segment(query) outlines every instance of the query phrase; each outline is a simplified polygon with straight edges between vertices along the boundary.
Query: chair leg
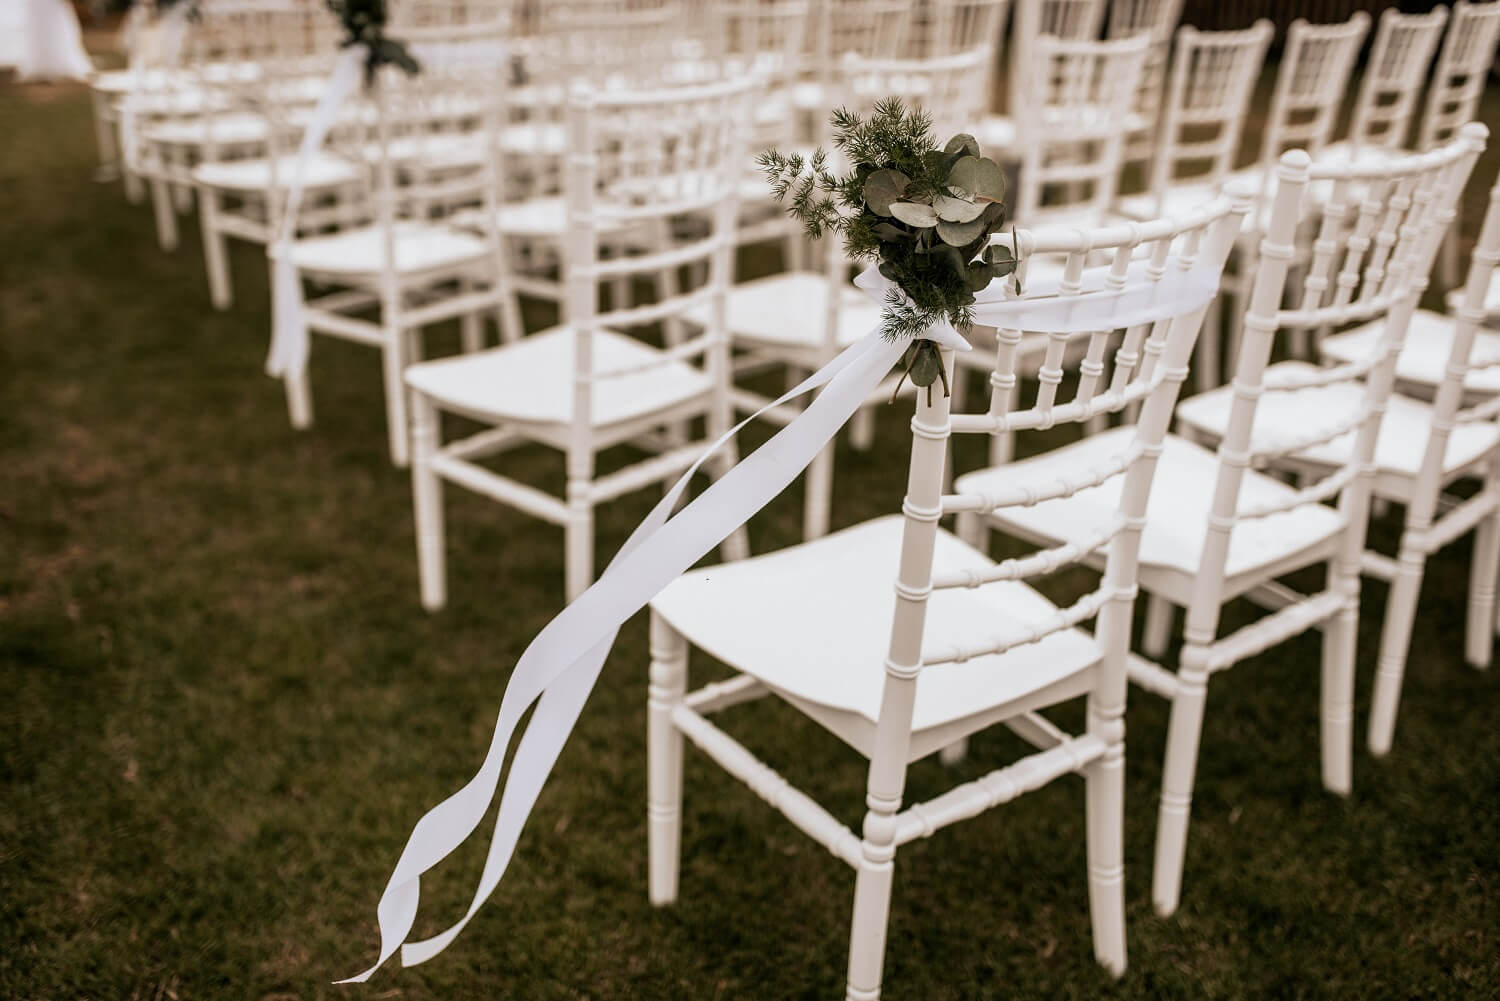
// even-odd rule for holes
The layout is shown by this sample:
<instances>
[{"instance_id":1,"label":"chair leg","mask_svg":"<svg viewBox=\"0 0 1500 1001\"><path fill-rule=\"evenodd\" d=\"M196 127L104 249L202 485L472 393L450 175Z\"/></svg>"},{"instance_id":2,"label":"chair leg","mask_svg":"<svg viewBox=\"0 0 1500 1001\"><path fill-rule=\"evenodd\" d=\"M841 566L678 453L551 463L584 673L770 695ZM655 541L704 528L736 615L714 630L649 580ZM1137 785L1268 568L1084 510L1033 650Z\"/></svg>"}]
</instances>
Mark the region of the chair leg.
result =
<instances>
[{"instance_id":1,"label":"chair leg","mask_svg":"<svg viewBox=\"0 0 1500 1001\"><path fill-rule=\"evenodd\" d=\"M442 479L432 470L432 458L438 447L440 416L430 401L420 393L414 392L411 397L412 419L412 446L411 469L421 605L430 612L440 610L446 603L445 528Z\"/></svg>"},{"instance_id":2,"label":"chair leg","mask_svg":"<svg viewBox=\"0 0 1500 1001\"><path fill-rule=\"evenodd\" d=\"M1338 795L1347 795L1352 788L1353 700L1358 614L1357 582L1344 606L1325 624L1322 639L1321 717L1322 775L1325 788Z\"/></svg>"},{"instance_id":3,"label":"chair leg","mask_svg":"<svg viewBox=\"0 0 1500 1001\"><path fill-rule=\"evenodd\" d=\"M569 480L568 489L568 519L564 527L565 537L565 582L566 600L571 602L591 585L594 574L594 518L592 504L588 496L590 480Z\"/></svg>"},{"instance_id":4,"label":"chair leg","mask_svg":"<svg viewBox=\"0 0 1500 1001\"><path fill-rule=\"evenodd\" d=\"M682 701L686 685L687 641L653 611L650 623L650 667L648 697L648 830L649 900L658 907L676 902L678 894L680 862L683 750L683 736L671 720L673 709Z\"/></svg>"},{"instance_id":5,"label":"chair leg","mask_svg":"<svg viewBox=\"0 0 1500 1001\"><path fill-rule=\"evenodd\" d=\"M879 1001L894 868L894 845L889 842L873 843L867 829L861 860L857 870L846 993L846 1001ZM872 812L867 815L866 828L872 827L872 821L895 828L891 818Z\"/></svg>"},{"instance_id":6,"label":"chair leg","mask_svg":"<svg viewBox=\"0 0 1500 1001\"><path fill-rule=\"evenodd\" d=\"M1146 616L1141 643L1142 650L1148 657L1161 658L1165 653L1169 644L1175 620L1176 607L1167 599L1157 594L1150 594L1148 598Z\"/></svg>"},{"instance_id":7,"label":"chair leg","mask_svg":"<svg viewBox=\"0 0 1500 1001\"><path fill-rule=\"evenodd\" d=\"M221 311L226 310L232 305L232 288L228 265L227 242L218 227L218 193L209 188L199 187L198 192L200 225L211 301L214 308Z\"/></svg>"},{"instance_id":8,"label":"chair leg","mask_svg":"<svg viewBox=\"0 0 1500 1001\"><path fill-rule=\"evenodd\" d=\"M1095 954L1097 961L1116 977L1122 975L1126 968L1123 841L1124 741L1117 741L1085 770L1087 843L1090 909Z\"/></svg>"},{"instance_id":9,"label":"chair leg","mask_svg":"<svg viewBox=\"0 0 1500 1001\"><path fill-rule=\"evenodd\" d=\"M382 363L385 387L385 399L391 462L398 468L407 467L409 459L409 432L406 408L406 392L403 379L405 352L404 347L404 333L400 328L386 327L382 344Z\"/></svg>"},{"instance_id":10,"label":"chair leg","mask_svg":"<svg viewBox=\"0 0 1500 1001\"><path fill-rule=\"evenodd\" d=\"M468 354L482 350L485 346L482 317L479 312L465 312L460 318L460 335L462 352ZM462 294L473 293L474 283L472 279L465 277L460 280L460 289Z\"/></svg>"},{"instance_id":11,"label":"chair leg","mask_svg":"<svg viewBox=\"0 0 1500 1001\"><path fill-rule=\"evenodd\" d=\"M805 542L827 535L830 521L835 444L831 442L819 452L807 469L803 532Z\"/></svg>"},{"instance_id":12,"label":"chair leg","mask_svg":"<svg viewBox=\"0 0 1500 1001\"><path fill-rule=\"evenodd\" d=\"M174 251L178 244L178 232L175 213L172 203L172 195L168 183L160 175L151 179L150 186L151 198L159 245L163 251Z\"/></svg>"},{"instance_id":13,"label":"chair leg","mask_svg":"<svg viewBox=\"0 0 1500 1001\"><path fill-rule=\"evenodd\" d=\"M1404 672L1424 570L1424 557L1420 552L1405 550L1400 554L1396 576L1391 582L1385 612L1367 735L1368 744L1373 755L1382 756L1388 752L1391 746Z\"/></svg>"},{"instance_id":14,"label":"chair leg","mask_svg":"<svg viewBox=\"0 0 1500 1001\"><path fill-rule=\"evenodd\" d=\"M123 185L127 202L134 205L138 205L146 198L146 188L141 175L126 168L123 174Z\"/></svg>"},{"instance_id":15,"label":"chair leg","mask_svg":"<svg viewBox=\"0 0 1500 1001\"><path fill-rule=\"evenodd\" d=\"M1204 654L1203 648L1191 647L1184 651L1182 668L1178 674L1178 691L1172 705L1166 751L1153 872L1153 903L1158 914L1165 917L1173 914L1179 905L1192 793L1206 699L1207 671L1199 662Z\"/></svg>"},{"instance_id":16,"label":"chair leg","mask_svg":"<svg viewBox=\"0 0 1500 1001\"><path fill-rule=\"evenodd\" d=\"M850 441L853 447L860 451L867 451L872 447L875 429L875 409L870 406L863 406L856 411L850 423Z\"/></svg>"},{"instance_id":17,"label":"chair leg","mask_svg":"<svg viewBox=\"0 0 1500 1001\"><path fill-rule=\"evenodd\" d=\"M1469 595L1469 606L1466 627L1466 662L1479 669L1487 668L1491 662L1496 608L1496 576L1500 566L1500 510L1479 523L1475 532Z\"/></svg>"},{"instance_id":18,"label":"chair leg","mask_svg":"<svg viewBox=\"0 0 1500 1001\"><path fill-rule=\"evenodd\" d=\"M287 401L290 423L294 429L303 430L311 426L313 419L313 411L309 380L306 368L296 374L288 373L282 378Z\"/></svg>"}]
</instances>

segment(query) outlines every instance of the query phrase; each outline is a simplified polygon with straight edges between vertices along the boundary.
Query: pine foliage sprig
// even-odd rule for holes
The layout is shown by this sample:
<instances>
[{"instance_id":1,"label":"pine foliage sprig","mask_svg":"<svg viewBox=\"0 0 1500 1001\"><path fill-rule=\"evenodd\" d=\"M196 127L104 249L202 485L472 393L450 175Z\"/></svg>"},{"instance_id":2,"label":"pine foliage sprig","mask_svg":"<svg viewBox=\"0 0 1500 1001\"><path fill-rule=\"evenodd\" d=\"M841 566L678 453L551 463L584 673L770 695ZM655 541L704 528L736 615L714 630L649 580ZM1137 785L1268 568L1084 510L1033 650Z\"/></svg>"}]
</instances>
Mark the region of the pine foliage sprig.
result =
<instances>
[{"instance_id":1,"label":"pine foliage sprig","mask_svg":"<svg viewBox=\"0 0 1500 1001\"><path fill-rule=\"evenodd\" d=\"M977 292L1016 271L1014 247L990 246L990 235L1005 222L1005 177L999 165L981 155L977 142L967 134L956 135L939 150L932 135L931 118L921 111L909 111L897 97L878 101L867 119L842 107L831 115L832 144L850 168L840 175L829 166L829 154L819 147L810 157L768 149L758 159L775 197L813 240L830 233L843 236L848 258L876 262L880 274L892 282L882 313L881 335L893 341L914 339L944 318L960 331L972 326ZM929 340L916 340L907 354L907 373L919 387L946 380L936 349Z\"/></svg>"}]
</instances>

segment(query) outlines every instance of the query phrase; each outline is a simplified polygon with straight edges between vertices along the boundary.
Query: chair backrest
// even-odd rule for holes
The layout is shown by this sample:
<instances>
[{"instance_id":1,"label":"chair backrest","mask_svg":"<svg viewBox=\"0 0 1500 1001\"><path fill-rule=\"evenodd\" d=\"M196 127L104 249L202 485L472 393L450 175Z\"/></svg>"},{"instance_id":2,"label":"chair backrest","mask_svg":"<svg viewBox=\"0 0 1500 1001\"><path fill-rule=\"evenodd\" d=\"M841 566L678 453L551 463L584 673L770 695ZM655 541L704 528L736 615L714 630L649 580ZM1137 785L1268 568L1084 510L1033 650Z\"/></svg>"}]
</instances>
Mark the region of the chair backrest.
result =
<instances>
[{"instance_id":1,"label":"chair backrest","mask_svg":"<svg viewBox=\"0 0 1500 1001\"><path fill-rule=\"evenodd\" d=\"M1425 151L1451 139L1462 125L1474 119L1500 42L1500 0L1478 4L1454 0L1449 27L1434 70L1419 128L1417 149Z\"/></svg>"},{"instance_id":2,"label":"chair backrest","mask_svg":"<svg viewBox=\"0 0 1500 1001\"><path fill-rule=\"evenodd\" d=\"M981 45L988 45L997 52L1004 24L1010 9L1010 0L930 0L919 6L913 17L907 48L908 56L915 58L932 58L972 50Z\"/></svg>"},{"instance_id":3,"label":"chair backrest","mask_svg":"<svg viewBox=\"0 0 1500 1001\"><path fill-rule=\"evenodd\" d=\"M1124 160L1127 164L1152 160L1155 146L1155 131L1160 124L1161 110L1173 35L1181 16L1182 0L1114 0L1110 4L1106 32L1109 39L1127 38L1144 32L1151 38L1131 114L1142 127L1134 130L1128 138Z\"/></svg>"},{"instance_id":4,"label":"chair backrest","mask_svg":"<svg viewBox=\"0 0 1500 1001\"><path fill-rule=\"evenodd\" d=\"M678 46L683 42L684 5L676 0L550 0L540 5L540 29L533 43L538 47L530 69L541 79L568 84L581 78L598 87L633 89L665 79L679 64Z\"/></svg>"},{"instance_id":5,"label":"chair backrest","mask_svg":"<svg viewBox=\"0 0 1500 1001\"><path fill-rule=\"evenodd\" d=\"M849 54L864 58L897 58L904 55L911 25L913 5L909 0L819 0L814 12L814 47L815 67L832 67Z\"/></svg>"},{"instance_id":6,"label":"chair backrest","mask_svg":"<svg viewBox=\"0 0 1500 1001\"><path fill-rule=\"evenodd\" d=\"M1360 571L1378 426L1393 384L1395 363L1439 245L1455 215L1457 199L1484 144L1486 129L1471 123L1454 142L1428 153L1396 157L1368 166L1313 164L1305 151L1289 151L1279 161L1269 223L1261 245L1235 373L1227 427L1219 446L1217 479L1198 572L1199 597L1189 611L1188 636L1194 643L1212 643L1217 625L1232 531L1237 524L1273 517L1296 519L1300 509L1334 500L1344 525L1334 558L1343 578ZM1363 360L1268 381L1265 372L1278 331L1341 326L1384 319L1384 329L1375 352ZM1246 469L1347 437L1353 438L1345 462L1277 502L1245 507L1238 498ZM1362 382L1357 407L1286 435L1255 434L1256 409L1266 395ZM1299 284L1288 286L1298 224L1321 211L1312 258ZM1331 187L1321 207L1306 197L1309 182Z\"/></svg>"},{"instance_id":7,"label":"chair backrest","mask_svg":"<svg viewBox=\"0 0 1500 1001\"><path fill-rule=\"evenodd\" d=\"M795 81L803 66L803 54L811 22L812 0L718 0L711 8L719 23L715 29L721 39L723 56L737 69L762 74L768 88L775 90Z\"/></svg>"},{"instance_id":8,"label":"chair backrest","mask_svg":"<svg viewBox=\"0 0 1500 1001\"><path fill-rule=\"evenodd\" d=\"M1391 6L1381 13L1376 37L1362 78L1348 135L1350 147L1399 148L1404 146L1409 135L1412 116L1448 16L1447 8L1440 4L1426 14L1403 14Z\"/></svg>"},{"instance_id":9,"label":"chair backrest","mask_svg":"<svg viewBox=\"0 0 1500 1001\"><path fill-rule=\"evenodd\" d=\"M1408 524L1428 525L1437 513L1436 508L1442 485L1450 433L1456 426L1485 421L1494 422L1500 415L1500 397L1494 397L1473 407L1461 409L1465 396L1465 384L1473 365L1472 350L1477 331L1486 317L1485 298L1500 265L1500 180L1490 191L1489 203L1471 259L1469 270L1454 313L1452 340L1448 360L1432 404L1432 418L1416 487L1409 502Z\"/></svg>"},{"instance_id":10,"label":"chair backrest","mask_svg":"<svg viewBox=\"0 0 1500 1001\"><path fill-rule=\"evenodd\" d=\"M1355 60L1369 27L1369 15L1360 10L1343 23L1313 25L1299 18L1289 27L1259 155L1264 187L1268 191L1270 176L1282 152L1298 147L1315 156L1329 141L1343 101Z\"/></svg>"},{"instance_id":11,"label":"chair backrest","mask_svg":"<svg viewBox=\"0 0 1500 1001\"><path fill-rule=\"evenodd\" d=\"M1098 39L1105 10L1105 0L1016 0L1006 58L1010 68L1008 106L1013 117L1019 117L1027 102L1026 88L1030 82L1029 68L1037 38L1047 36L1076 41L1090 41Z\"/></svg>"},{"instance_id":12,"label":"chair backrest","mask_svg":"<svg viewBox=\"0 0 1500 1001\"><path fill-rule=\"evenodd\" d=\"M1001 653L1097 618L1094 636L1103 653L1093 693L1111 717L1123 709L1138 544L1156 459L1208 302L1201 300L1173 316L1143 319L1118 338L1112 330L1049 330L1048 358L1030 403L1014 398L1021 332L1001 330L989 404L984 412L952 414L948 396L918 392L904 513L905 518L884 693L869 781L870 793L898 799L907 755L914 685L921 669ZM1024 261L1034 255L1065 256L1064 276L1057 288L1029 290L1023 299L1085 301L1090 293L1147 293L1160 282L1196 276L1199 265L1216 274L1229 252L1250 199L1235 205L1222 198L1183 218L1088 230L1020 231L1016 237ZM1096 468L1081 468L1043 482L1016 482L993 494L943 494L945 455L952 434L989 435L1082 422L1141 404L1134 440L1124 452ZM1073 494L1118 477L1123 486L1116 519L1103 531L1083 533L1054 547L1003 561L981 571L934 574L933 557L939 520L947 514L974 515ZM926 618L928 596L935 590L976 587L1046 576L1103 548L1109 551L1102 584L1048 621L997 634L974 646L931 634ZM1079 365L1075 395L1065 403L1056 399L1069 340L1088 337L1088 353ZM1104 380L1106 349L1115 343L1112 378ZM1087 267L1101 252L1112 259L1107 269ZM952 372L953 352L943 348L943 364ZM1112 309L1097 309L1093 316L1122 315Z\"/></svg>"},{"instance_id":13,"label":"chair backrest","mask_svg":"<svg viewBox=\"0 0 1500 1001\"><path fill-rule=\"evenodd\" d=\"M1150 39L1144 33L1128 39L1109 41L1069 41L1046 35L1033 42L1030 64L1029 98L1017 121L1021 166L1014 216L1018 224L1033 227L1045 223L1048 215L1084 216L1101 222L1112 205L1118 181L1125 137L1124 123L1133 104Z\"/></svg>"},{"instance_id":14,"label":"chair backrest","mask_svg":"<svg viewBox=\"0 0 1500 1001\"><path fill-rule=\"evenodd\" d=\"M575 376L571 452L591 449L593 401L608 380L662 365L698 362L709 374L727 409L728 376L727 295L732 273L737 189L744 176L744 124L759 93L758 81L745 77L710 84L643 91L598 91L575 85L565 109L567 141L564 159L564 188L568 217L564 251L566 260L564 318L574 332ZM603 328L621 332L670 321L705 307L712 318L700 334L662 351L652 362L595 373L593 336ZM598 306L601 281L656 276L668 271L705 274L698 286L682 285L644 306L612 302L607 310ZM601 259L599 234L624 226L671 235L674 221L685 216L703 219L707 226L684 238L653 247L646 253Z\"/></svg>"},{"instance_id":15,"label":"chair backrest","mask_svg":"<svg viewBox=\"0 0 1500 1001\"><path fill-rule=\"evenodd\" d=\"M1187 25L1177 31L1176 47L1149 189L1158 200L1158 209L1171 183L1189 180L1216 187L1234 167L1247 110L1275 28L1269 21L1259 20L1248 30L1205 33Z\"/></svg>"}]
</instances>

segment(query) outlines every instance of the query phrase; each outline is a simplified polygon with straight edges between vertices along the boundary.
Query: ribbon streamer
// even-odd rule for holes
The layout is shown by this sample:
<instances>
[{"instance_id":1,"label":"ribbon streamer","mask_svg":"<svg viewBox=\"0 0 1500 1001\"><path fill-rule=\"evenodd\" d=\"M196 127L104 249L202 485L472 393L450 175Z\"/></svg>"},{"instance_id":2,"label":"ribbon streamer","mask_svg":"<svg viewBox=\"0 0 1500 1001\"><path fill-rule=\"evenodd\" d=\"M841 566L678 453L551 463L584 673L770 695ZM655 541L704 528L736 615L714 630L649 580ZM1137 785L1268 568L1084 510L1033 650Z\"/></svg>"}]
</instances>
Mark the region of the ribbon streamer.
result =
<instances>
[{"instance_id":1,"label":"ribbon streamer","mask_svg":"<svg viewBox=\"0 0 1500 1001\"><path fill-rule=\"evenodd\" d=\"M620 627L673 579L682 574L791 483L870 396L906 348L906 342L886 341L873 331L795 388L729 431L709 447L640 524L596 582L550 622L524 651L506 686L491 743L479 771L462 788L422 816L411 833L376 908L381 937L380 955L368 970L338 983L364 982L400 947L404 966L416 965L435 957L452 942L496 888L514 852L522 828L595 683ZM1219 269L1201 264L1128 290L1089 289L1069 297L1054 296L982 302L977 308L983 324L1040 331L1107 330L1170 318L1206 307L1218 289ZM468 911L457 923L430 939L406 943L419 907L420 877L462 844L482 821L499 786L504 758L522 714L536 701L537 708L524 731L506 781L485 866ZM803 412L674 515L672 511L698 468L746 425L764 413L821 386L823 390ZM930 339L962 351L970 346L944 322L930 331ZM879 275L867 271L856 284L875 295L881 291Z\"/></svg>"},{"instance_id":2,"label":"ribbon streamer","mask_svg":"<svg viewBox=\"0 0 1500 1001\"><path fill-rule=\"evenodd\" d=\"M297 234L297 225L307 173L313 159L321 149L342 105L358 84L367 56L367 47L358 43L343 50L328 85L304 131L274 244L269 251L272 270L272 334L266 369L267 375L300 377L308 363L309 343L303 308L302 288L292 256L292 246Z\"/></svg>"}]
</instances>

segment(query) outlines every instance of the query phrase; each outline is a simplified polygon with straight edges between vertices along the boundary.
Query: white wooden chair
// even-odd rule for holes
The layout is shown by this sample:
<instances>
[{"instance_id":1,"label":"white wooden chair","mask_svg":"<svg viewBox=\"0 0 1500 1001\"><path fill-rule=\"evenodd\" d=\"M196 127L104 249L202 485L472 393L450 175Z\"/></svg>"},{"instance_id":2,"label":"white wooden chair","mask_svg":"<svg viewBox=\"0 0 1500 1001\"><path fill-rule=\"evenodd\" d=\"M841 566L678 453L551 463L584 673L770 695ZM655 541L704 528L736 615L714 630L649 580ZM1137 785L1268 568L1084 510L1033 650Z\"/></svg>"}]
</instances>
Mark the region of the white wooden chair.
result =
<instances>
[{"instance_id":1,"label":"white wooden chair","mask_svg":"<svg viewBox=\"0 0 1500 1001\"><path fill-rule=\"evenodd\" d=\"M740 374L783 366L794 380L819 367L880 323L880 304L853 288L848 279L849 267L837 239L826 240L822 270L793 269L738 284L729 293L726 318L733 346L741 352L735 367ZM899 96L908 106L931 115L934 135L941 143L973 121L984 100L972 83L991 59L991 49L983 46L958 54L923 60L869 60L846 56L838 83L841 105L867 113L882 97ZM804 508L804 538L811 539L826 533L830 524L834 449L831 444L809 467ZM857 447L868 447L873 430L873 408L890 398L890 385L874 393L868 406L854 419L853 436ZM738 386L733 393L737 408L754 413L770 400ZM797 413L790 407L768 413L769 420L784 423ZM710 322L707 305L690 314L700 323Z\"/></svg>"},{"instance_id":2,"label":"white wooden chair","mask_svg":"<svg viewBox=\"0 0 1500 1001\"><path fill-rule=\"evenodd\" d=\"M504 113L505 63L500 57L502 35L495 26L463 28L457 41L438 28L427 35L409 28L405 41L446 46L444 58L429 59L422 72L409 78L391 68L380 73L367 96L368 108L349 111L354 120L374 119L374 139L361 148L374 179L374 198L367 217L334 232L301 235L288 243L279 238L267 247L270 257L288 253L300 284L305 278L324 291L302 304L301 319L307 331L377 347L381 353L390 456L398 467L408 464L409 434L402 371L422 354L422 329L459 317L464 350L478 350L484 341L483 318L499 311L506 293L494 236L464 229L450 222L465 210L493 213L500 182L496 136ZM292 426L305 429L312 421L311 393L306 364L290 364L282 371ZM283 217L279 233L296 223ZM347 223L347 212L334 218ZM379 317L367 318L373 306Z\"/></svg>"},{"instance_id":3,"label":"white wooden chair","mask_svg":"<svg viewBox=\"0 0 1500 1001\"><path fill-rule=\"evenodd\" d=\"M1500 567L1500 412L1500 333L1480 330L1484 295L1500 263L1500 186L1495 185L1458 306L1453 317L1418 309L1394 369L1397 388L1432 402L1394 394L1387 409L1375 455L1374 496L1406 505L1405 523L1396 560L1368 551L1364 557L1364 573L1389 581L1369 727L1370 750L1380 756L1389 751L1427 556L1474 529L1465 652L1468 663L1481 668L1490 665L1494 640L1496 572ZM1336 364L1349 365L1373 354L1384 331L1379 324L1368 324L1324 339L1320 346L1325 358ZM1462 477L1481 477L1483 488L1462 501L1445 495L1444 489ZM1305 401L1317 406L1317 393Z\"/></svg>"},{"instance_id":4,"label":"white wooden chair","mask_svg":"<svg viewBox=\"0 0 1500 1001\"><path fill-rule=\"evenodd\" d=\"M566 595L571 601L594 577L594 507L624 494L676 477L697 459L705 441L671 445L661 430L704 417L706 441L713 441L730 425L728 342L722 317L732 263L733 224L744 153L741 128L756 95L753 81L744 79L696 87L574 92L568 106L566 305L563 324L491 350L413 365L405 372L413 407L413 484L422 605L435 610L446 602L445 539L441 483L451 481L565 529ZM565 500L476 463L523 443L538 443L564 453L567 479ZM623 226L664 224L686 214L707 216L707 232L685 242L640 255L600 259L601 237ZM705 281L697 287L671 289L652 305L598 307L599 282L692 267L707 262ZM629 335L626 330L670 322L699 304L707 304L714 319L700 335L663 350ZM652 453L607 475L596 474L596 454L626 442ZM487 429L447 443L440 442L439 412L458 414L485 424ZM744 536L738 533L726 546L726 558L744 554ZM734 463L732 448L721 453L723 469Z\"/></svg>"},{"instance_id":5,"label":"white wooden chair","mask_svg":"<svg viewBox=\"0 0 1500 1001\"><path fill-rule=\"evenodd\" d=\"M1011 31L1004 58L1009 70L1007 94L1007 113L999 115L986 115L972 131L988 156L1014 159L1024 152L1020 144L1027 138L1020 133L1019 118L1030 102L1028 90L1032 81L1032 70L1036 42L1040 37L1049 36L1071 41L1093 41L1099 38L1105 10L1105 0L1016 0L1013 9Z\"/></svg>"},{"instance_id":6,"label":"white wooden chair","mask_svg":"<svg viewBox=\"0 0 1500 1001\"><path fill-rule=\"evenodd\" d=\"M1380 13L1376 36L1361 79L1349 130L1344 138L1321 151L1320 159L1339 158L1357 160L1406 149L1411 136L1411 122L1449 14L1441 3L1425 14L1403 14L1391 6Z\"/></svg>"},{"instance_id":7,"label":"white wooden chair","mask_svg":"<svg viewBox=\"0 0 1500 1001\"><path fill-rule=\"evenodd\" d=\"M1268 380L1266 370L1276 333L1291 327L1385 319L1386 346L1398 350L1432 257L1483 141L1481 128L1430 154L1368 166L1324 165L1311 170L1307 154L1290 150L1279 163L1271 219L1262 246L1233 387L1224 396L1230 413L1217 454L1181 436L1166 437L1140 548L1140 587L1152 598L1145 647L1159 650L1175 605L1189 609L1177 673L1138 659L1131 663L1131 679L1172 702L1153 874L1153 901L1159 913L1171 914L1179 902L1190 803L1208 678L1312 628L1322 627L1322 776L1327 789L1345 795L1351 787L1353 689L1360 572L1380 417L1391 389L1391 354L1358 365ZM988 525L1043 544L1110 524L1117 494L1108 487L966 521L959 534L980 542ZM960 491L998 489L1019 477L1045 479L1116 453L1131 432L1119 428L1011 465L957 478ZM1338 384L1363 375L1368 378L1347 409L1268 435L1257 419L1261 399ZM1311 208L1304 192L1317 179L1331 182L1335 193L1327 204L1336 217L1321 230L1318 256L1339 271L1335 281L1319 262L1282 309L1296 230ZM1322 477L1298 489L1259 470L1273 458L1312 449L1346 435L1355 436L1355 445ZM1235 597L1246 597L1275 611L1220 638L1221 608ZM1327 566L1323 590L1302 596L1276 580L1301 568Z\"/></svg>"},{"instance_id":8,"label":"white wooden chair","mask_svg":"<svg viewBox=\"0 0 1500 1001\"><path fill-rule=\"evenodd\" d=\"M809 30L805 80L794 91L794 103L803 117L804 138L815 142L823 133L829 113L838 105L838 74L846 57L880 60L905 58L907 54L915 5L909 0L814 0Z\"/></svg>"},{"instance_id":9,"label":"white wooden chair","mask_svg":"<svg viewBox=\"0 0 1500 1001\"><path fill-rule=\"evenodd\" d=\"M1476 120L1479 106L1500 44L1500 0L1484 3L1470 3L1465 0L1454 0L1448 29L1434 67L1418 129L1416 150L1425 151L1450 140L1464 123ZM1439 260L1439 276L1445 286L1453 286L1459 280L1459 248L1456 230L1446 238ZM1500 279L1496 280L1489 300L1488 312L1491 320L1500 318Z\"/></svg>"},{"instance_id":10,"label":"white wooden chair","mask_svg":"<svg viewBox=\"0 0 1500 1001\"><path fill-rule=\"evenodd\" d=\"M856 872L846 998L879 998L895 855L899 847L1076 771L1085 776L1089 894L1096 959L1115 976L1125 970L1122 819L1126 672L1138 531L1159 446L1204 310L1183 314L1138 326L1128 335L1109 384L1084 376L1073 400L1058 401L1055 383L1045 383L1030 407L1010 409L1008 394L997 394L987 412L951 414L949 397L918 392L904 515L881 518L759 558L689 572L670 584L652 601L650 685L648 707L650 900L660 906L678 898L684 736ZM867 813L857 834L707 718L713 711L775 693L869 759ZM1071 468L1066 480L1014 478L995 491L943 493L945 453L952 434L993 434L998 428L1068 424L1132 403L1144 403L1137 432L1110 460ZM1063 254L1069 275L1080 276L1089 253L1107 252L1114 261L1105 289L1141 288L1160 275L1185 273L1198 261L1221 262L1240 223L1223 200L1188 218L1091 230L1018 234L1024 252ZM995 563L938 527L945 514L984 512L1068 493L1103 479L1123 484L1108 528L1023 557ZM1039 751L923 803L902 806L907 765L961 737L1003 723ZM1051 573L1102 546L1109 550L1103 585L1063 608L1024 582ZM729 680L686 693L689 645L708 651L739 673ZM1086 732L1073 736L1052 723L1042 711L1080 696L1088 701ZM1013 373L1013 351L995 355L996 385ZM1110 332L1083 333L1103 351ZM1150 271L1129 266L1141 252L1153 263ZM1093 635L1078 627L1097 617ZM876 626L889 614L890 632Z\"/></svg>"},{"instance_id":11,"label":"white wooden chair","mask_svg":"<svg viewBox=\"0 0 1500 1001\"><path fill-rule=\"evenodd\" d=\"M1141 33L1147 34L1150 40L1140 82L1131 111L1134 121L1145 127L1138 127L1127 137L1123 159L1125 166L1141 164L1148 175L1152 169L1152 159L1157 147L1156 133L1161 125L1161 112L1174 32L1181 18L1182 0L1114 0L1109 5L1106 37L1113 39L1128 38Z\"/></svg>"},{"instance_id":12,"label":"white wooden chair","mask_svg":"<svg viewBox=\"0 0 1500 1001\"><path fill-rule=\"evenodd\" d=\"M1268 20L1258 20L1250 29L1207 33L1187 25L1177 30L1172 69L1147 191L1118 199L1115 211L1129 219L1146 219L1180 211L1216 196L1234 168L1248 108L1275 28Z\"/></svg>"},{"instance_id":13,"label":"white wooden chair","mask_svg":"<svg viewBox=\"0 0 1500 1001\"><path fill-rule=\"evenodd\" d=\"M267 139L262 156L204 160L191 167L189 175L197 194L199 218L211 302L216 309L228 309L233 299L228 240L232 238L265 245L273 238L296 167L295 147L303 122L331 74L340 28L325 7L307 1L284 0L281 5L262 8L244 30L264 33L253 78L230 97L238 112L260 117ZM366 211L349 207L368 198L369 179L359 159L326 146L310 162L302 178L303 210L297 221L299 232L313 232Z\"/></svg>"}]
</instances>

